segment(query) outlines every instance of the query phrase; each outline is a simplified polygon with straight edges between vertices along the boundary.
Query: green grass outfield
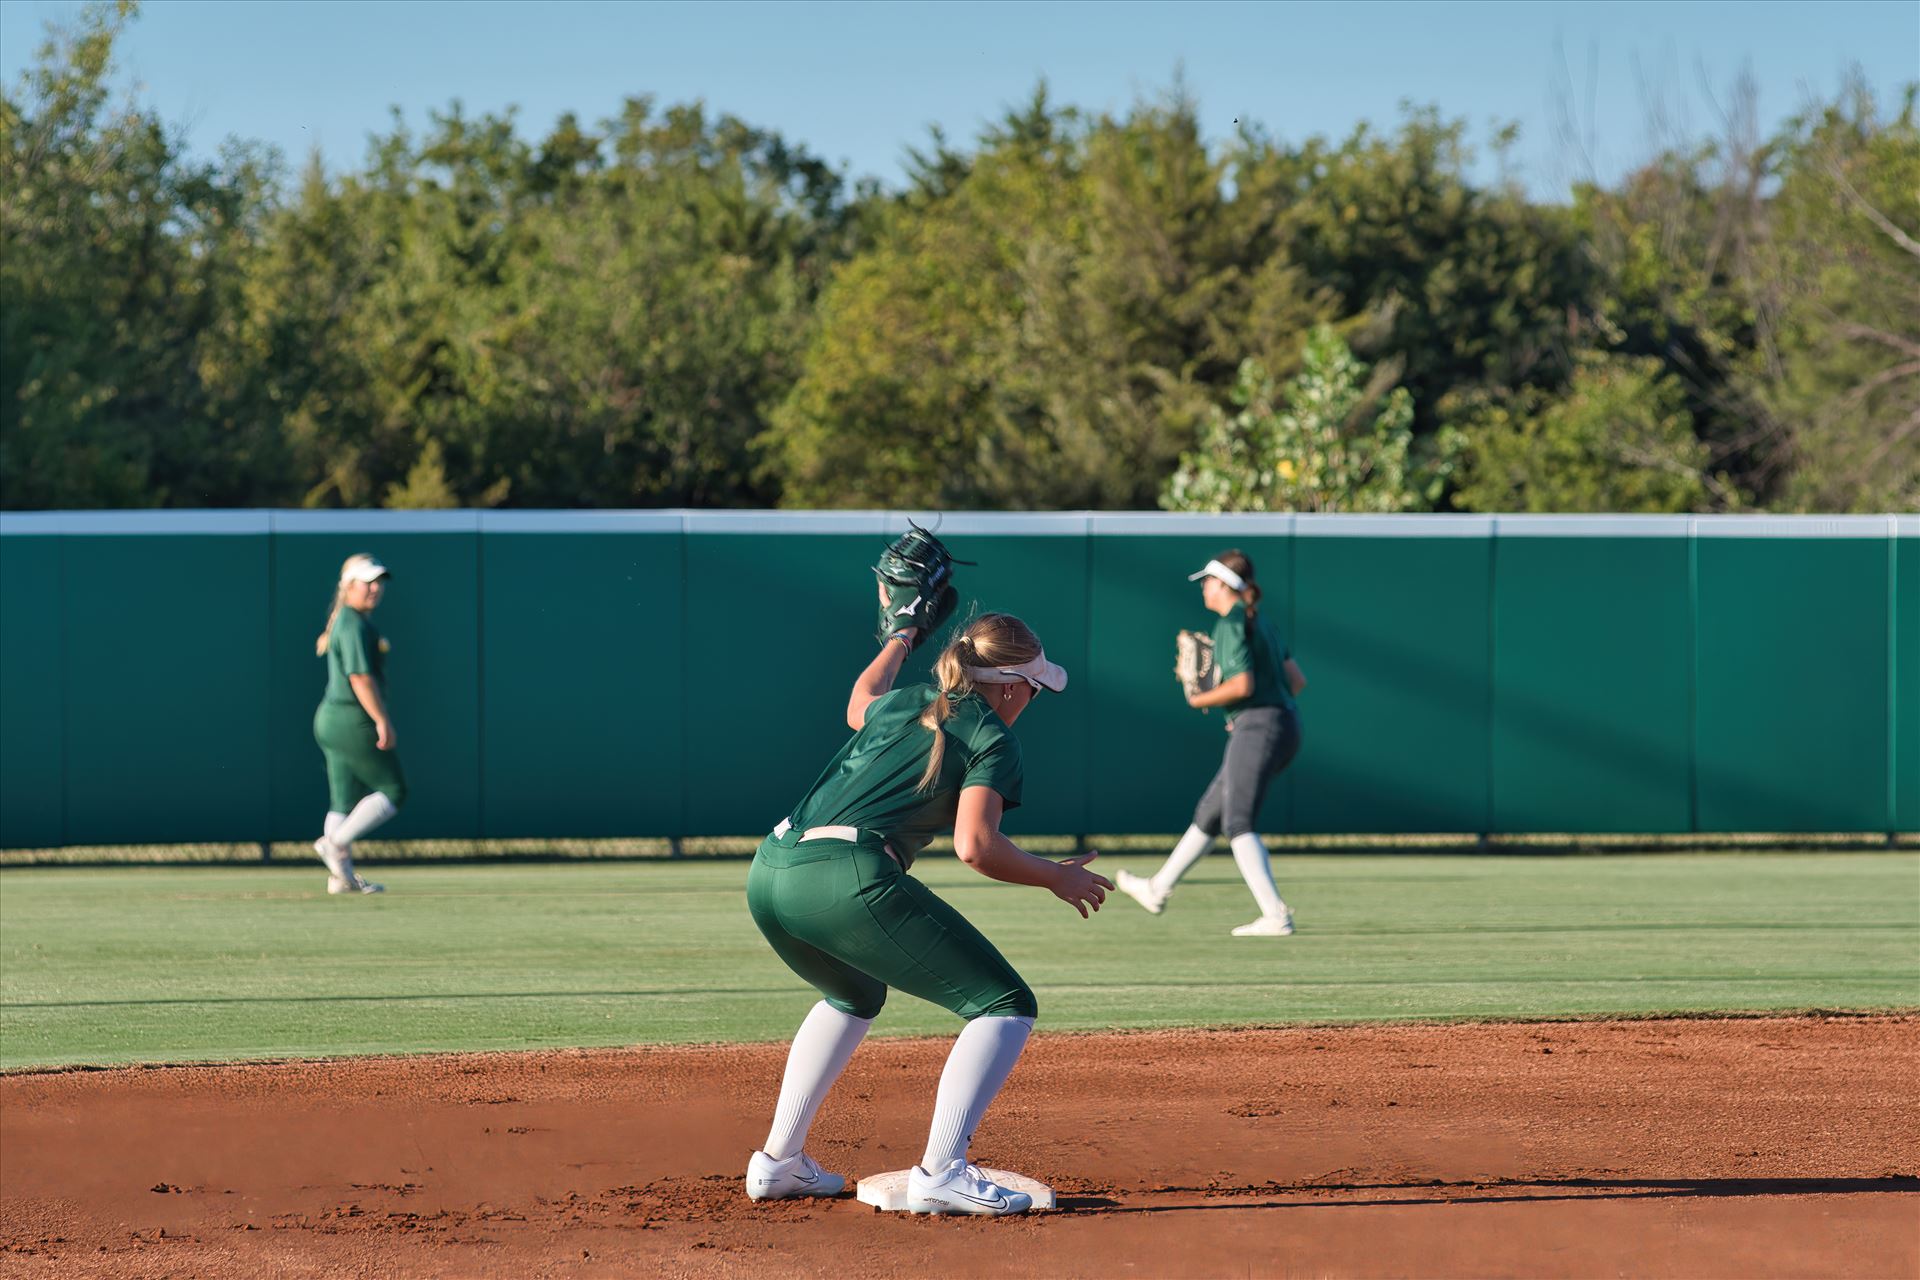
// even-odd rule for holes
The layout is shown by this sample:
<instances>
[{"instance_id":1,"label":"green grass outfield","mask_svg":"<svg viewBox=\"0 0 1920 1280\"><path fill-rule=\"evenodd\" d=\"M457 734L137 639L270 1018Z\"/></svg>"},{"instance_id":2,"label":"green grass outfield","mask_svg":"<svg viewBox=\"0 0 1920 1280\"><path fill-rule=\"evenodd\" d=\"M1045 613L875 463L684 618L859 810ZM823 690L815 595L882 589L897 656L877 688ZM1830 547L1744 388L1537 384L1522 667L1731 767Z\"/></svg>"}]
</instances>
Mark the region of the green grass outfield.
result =
<instances>
[{"instance_id":1,"label":"green grass outfield","mask_svg":"<svg viewBox=\"0 0 1920 1280\"><path fill-rule=\"evenodd\" d=\"M743 908L744 860L582 865L373 867L391 890L381 898L327 898L318 866L0 871L0 1067L786 1038L814 999L764 945ZM1895 853L1676 854L1592 857L1361 855L1282 856L1275 861L1283 892L1299 913L1300 933L1288 940L1231 939L1226 931L1254 914L1229 858L1217 854L1192 873L1163 917L1150 918L1123 897L1088 922L1044 891L991 884L945 857L929 857L919 873L992 937L1038 991L1044 1030L1450 1018L1532 1018L1690 1011L1920 1007L1920 855ZM877 1027L887 1033L951 1032L951 1016L909 997L896 997ZM1146 871L1157 861L1133 856L1096 864Z\"/></svg>"}]
</instances>

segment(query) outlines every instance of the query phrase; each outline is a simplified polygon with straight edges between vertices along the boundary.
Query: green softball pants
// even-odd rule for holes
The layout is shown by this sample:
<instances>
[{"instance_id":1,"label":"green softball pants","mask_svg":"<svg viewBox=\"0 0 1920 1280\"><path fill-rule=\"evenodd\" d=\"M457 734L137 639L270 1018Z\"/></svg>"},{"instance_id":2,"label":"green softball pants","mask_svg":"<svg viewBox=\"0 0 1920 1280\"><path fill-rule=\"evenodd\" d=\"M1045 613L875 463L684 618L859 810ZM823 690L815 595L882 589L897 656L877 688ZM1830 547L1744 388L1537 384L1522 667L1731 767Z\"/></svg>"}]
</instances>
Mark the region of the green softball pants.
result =
<instances>
[{"instance_id":1,"label":"green softball pants","mask_svg":"<svg viewBox=\"0 0 1920 1280\"><path fill-rule=\"evenodd\" d=\"M407 796L407 785L397 752L377 749L377 729L361 707L335 703L321 703L314 717L314 736L325 757L331 811L345 813L370 792L377 791L386 795L396 808L403 806Z\"/></svg>"},{"instance_id":2,"label":"green softball pants","mask_svg":"<svg viewBox=\"0 0 1920 1280\"><path fill-rule=\"evenodd\" d=\"M837 840L798 842L769 837L758 849L747 878L747 901L753 919L776 953L797 975L821 992L830 1005L857 1018L872 1019L882 1010L890 986L929 1001L969 1020L981 1016L1037 1016L1034 993L992 944L956 910L899 867L883 849Z\"/></svg>"}]
</instances>

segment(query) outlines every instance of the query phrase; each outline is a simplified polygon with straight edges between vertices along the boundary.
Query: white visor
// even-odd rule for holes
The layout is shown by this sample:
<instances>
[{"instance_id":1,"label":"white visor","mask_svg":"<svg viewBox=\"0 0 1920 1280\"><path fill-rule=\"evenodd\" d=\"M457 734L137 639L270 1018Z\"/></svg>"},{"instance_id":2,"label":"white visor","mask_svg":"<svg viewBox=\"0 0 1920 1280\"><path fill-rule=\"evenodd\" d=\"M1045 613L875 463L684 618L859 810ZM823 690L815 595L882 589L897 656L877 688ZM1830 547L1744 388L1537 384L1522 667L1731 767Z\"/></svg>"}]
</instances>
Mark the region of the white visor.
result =
<instances>
[{"instance_id":1,"label":"white visor","mask_svg":"<svg viewBox=\"0 0 1920 1280\"><path fill-rule=\"evenodd\" d=\"M1202 570L1188 576L1188 581L1196 581L1209 576L1217 578L1236 591L1244 590L1246 583L1242 577L1217 560L1210 560Z\"/></svg>"},{"instance_id":2,"label":"white visor","mask_svg":"<svg viewBox=\"0 0 1920 1280\"><path fill-rule=\"evenodd\" d=\"M966 674L977 684L1003 685L1024 682L1036 688L1043 687L1055 692L1062 692L1067 687L1068 676L1064 668L1048 660L1043 652L1034 659L1020 665L999 667L965 667Z\"/></svg>"},{"instance_id":3,"label":"white visor","mask_svg":"<svg viewBox=\"0 0 1920 1280\"><path fill-rule=\"evenodd\" d=\"M370 556L355 559L344 571L341 579L343 583L356 581L370 583L390 576L390 572L382 563Z\"/></svg>"}]
</instances>

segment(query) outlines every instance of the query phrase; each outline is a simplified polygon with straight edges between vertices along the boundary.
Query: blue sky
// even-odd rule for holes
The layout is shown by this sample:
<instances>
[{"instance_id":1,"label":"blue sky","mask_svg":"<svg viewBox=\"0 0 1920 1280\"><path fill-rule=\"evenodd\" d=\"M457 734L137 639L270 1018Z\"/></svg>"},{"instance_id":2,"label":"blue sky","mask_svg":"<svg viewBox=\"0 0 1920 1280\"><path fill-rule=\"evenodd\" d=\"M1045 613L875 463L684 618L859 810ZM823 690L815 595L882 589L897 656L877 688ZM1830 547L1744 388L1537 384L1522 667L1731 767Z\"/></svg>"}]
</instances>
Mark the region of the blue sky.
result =
<instances>
[{"instance_id":1,"label":"blue sky","mask_svg":"<svg viewBox=\"0 0 1920 1280\"><path fill-rule=\"evenodd\" d=\"M568 108L591 121L613 114L624 96L649 92L662 102L698 100L784 134L853 173L898 182L903 152L936 123L963 140L1046 77L1057 100L1111 112L1166 90L1181 67L1212 139L1226 138L1243 116L1288 139L1344 134L1362 120L1391 125L1403 99L1435 103L1486 138L1490 121L1518 120L1517 176L1549 198L1588 172L1608 181L1655 150L1646 103L1658 99L1673 131L1694 135L1716 132L1728 87L1744 66L1756 77L1763 129L1835 90L1853 63L1888 103L1920 73L1920 4L1913 0L1738 3L1126 3L662 3L368 0L149 0L122 44L122 78L207 153L231 134L274 143L298 164L317 146L330 168L355 167L396 104L413 124L457 98L472 112L517 106L523 133L538 135ZM31 60L45 21L73 14L72 0L6 0L0 7L0 72L10 84ZM1562 105L1572 107L1583 146L1566 145Z\"/></svg>"}]
</instances>

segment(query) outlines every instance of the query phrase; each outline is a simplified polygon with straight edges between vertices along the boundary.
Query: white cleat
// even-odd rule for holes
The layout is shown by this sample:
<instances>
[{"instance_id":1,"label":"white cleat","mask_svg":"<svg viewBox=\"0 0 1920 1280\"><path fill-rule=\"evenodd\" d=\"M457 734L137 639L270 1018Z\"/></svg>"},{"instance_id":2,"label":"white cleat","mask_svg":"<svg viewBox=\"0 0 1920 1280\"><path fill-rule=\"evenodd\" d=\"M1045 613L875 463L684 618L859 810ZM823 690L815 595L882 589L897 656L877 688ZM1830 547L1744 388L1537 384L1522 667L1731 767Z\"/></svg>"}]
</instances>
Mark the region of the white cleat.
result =
<instances>
[{"instance_id":1,"label":"white cleat","mask_svg":"<svg viewBox=\"0 0 1920 1280\"><path fill-rule=\"evenodd\" d=\"M384 885L368 881L359 875L355 874L347 877L330 875L328 879L327 892L331 895L355 893L362 894L375 894L384 892Z\"/></svg>"},{"instance_id":2,"label":"white cleat","mask_svg":"<svg viewBox=\"0 0 1920 1280\"><path fill-rule=\"evenodd\" d=\"M1032 1198L1026 1193L1008 1190L987 1179L981 1169L962 1160L954 1160L937 1175L929 1173L917 1165L909 1172L906 1208L912 1213L999 1216L1022 1213L1031 1208Z\"/></svg>"},{"instance_id":3,"label":"white cleat","mask_svg":"<svg viewBox=\"0 0 1920 1280\"><path fill-rule=\"evenodd\" d=\"M327 867L332 879L345 880L353 876L350 849L337 843L326 835L313 842L313 849Z\"/></svg>"},{"instance_id":4,"label":"white cleat","mask_svg":"<svg viewBox=\"0 0 1920 1280\"><path fill-rule=\"evenodd\" d=\"M746 1175L746 1188L749 1198L756 1201L808 1197L831 1197L839 1194L847 1184L843 1176L823 1171L814 1160L803 1152L783 1160L775 1160L761 1151L755 1151L751 1157Z\"/></svg>"},{"instance_id":5,"label":"white cleat","mask_svg":"<svg viewBox=\"0 0 1920 1280\"><path fill-rule=\"evenodd\" d=\"M1114 878L1116 887L1134 900L1150 914L1157 915L1165 911L1166 895L1156 890L1150 879L1138 876L1125 870L1118 870Z\"/></svg>"},{"instance_id":6,"label":"white cleat","mask_svg":"<svg viewBox=\"0 0 1920 1280\"><path fill-rule=\"evenodd\" d=\"M350 851L330 838L324 836L314 842L313 849L329 869L327 891L330 895L351 894L376 894L384 891L385 886L365 880L354 871Z\"/></svg>"},{"instance_id":7,"label":"white cleat","mask_svg":"<svg viewBox=\"0 0 1920 1280\"><path fill-rule=\"evenodd\" d=\"M1254 922L1234 928L1231 932L1234 937L1283 937L1292 935L1294 930L1291 912L1283 906L1281 914L1277 916L1263 916Z\"/></svg>"}]
</instances>

